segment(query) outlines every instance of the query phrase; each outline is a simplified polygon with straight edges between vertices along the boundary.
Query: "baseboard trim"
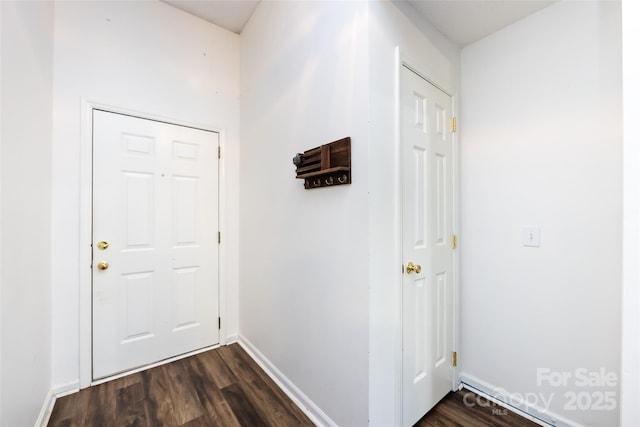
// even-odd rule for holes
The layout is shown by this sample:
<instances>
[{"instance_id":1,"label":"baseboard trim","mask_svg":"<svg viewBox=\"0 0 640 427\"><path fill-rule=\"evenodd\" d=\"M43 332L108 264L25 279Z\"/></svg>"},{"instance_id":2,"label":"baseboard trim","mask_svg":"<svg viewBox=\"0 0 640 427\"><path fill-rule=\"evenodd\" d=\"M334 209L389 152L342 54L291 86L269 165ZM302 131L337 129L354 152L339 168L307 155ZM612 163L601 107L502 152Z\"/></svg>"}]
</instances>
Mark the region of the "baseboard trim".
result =
<instances>
[{"instance_id":1,"label":"baseboard trim","mask_svg":"<svg viewBox=\"0 0 640 427\"><path fill-rule=\"evenodd\" d=\"M524 404L517 404L522 400L519 395L508 392L502 388L495 386L466 373L460 373L461 387L469 390L525 418L542 426L549 427L583 427L583 426L557 414L544 409L538 406L527 405L525 409ZM500 394L496 395L496 390L500 390Z\"/></svg>"},{"instance_id":2,"label":"baseboard trim","mask_svg":"<svg viewBox=\"0 0 640 427\"><path fill-rule=\"evenodd\" d=\"M75 393L79 391L79 381L75 381L59 386L55 387L47 393L40 412L35 424L35 427L47 427L54 407L57 399L64 396Z\"/></svg>"},{"instance_id":3,"label":"baseboard trim","mask_svg":"<svg viewBox=\"0 0 640 427\"><path fill-rule=\"evenodd\" d=\"M337 424L326 414L288 378L244 336L240 335L238 341L239 344L278 386L305 414L316 426L323 427L337 427Z\"/></svg>"},{"instance_id":4,"label":"baseboard trim","mask_svg":"<svg viewBox=\"0 0 640 427\"><path fill-rule=\"evenodd\" d=\"M35 424L35 427L47 427L50 418L55 404L56 398L53 391L49 391L46 396L41 409L38 417Z\"/></svg>"},{"instance_id":5,"label":"baseboard trim","mask_svg":"<svg viewBox=\"0 0 640 427\"><path fill-rule=\"evenodd\" d=\"M74 381L69 383L57 386L52 389L52 393L56 398L60 398L77 392L80 390L80 386L79 381Z\"/></svg>"}]
</instances>

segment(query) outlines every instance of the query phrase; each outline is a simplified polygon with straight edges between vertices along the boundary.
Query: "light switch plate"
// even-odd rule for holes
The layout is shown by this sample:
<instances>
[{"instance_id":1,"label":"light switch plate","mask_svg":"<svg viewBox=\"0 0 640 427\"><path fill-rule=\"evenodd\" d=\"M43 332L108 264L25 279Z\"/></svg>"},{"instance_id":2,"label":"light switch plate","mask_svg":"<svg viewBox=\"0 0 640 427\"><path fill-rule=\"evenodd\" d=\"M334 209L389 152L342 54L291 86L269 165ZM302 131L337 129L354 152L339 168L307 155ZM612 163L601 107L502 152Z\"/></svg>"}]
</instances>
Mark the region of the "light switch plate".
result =
<instances>
[{"instance_id":1,"label":"light switch plate","mask_svg":"<svg viewBox=\"0 0 640 427\"><path fill-rule=\"evenodd\" d=\"M532 247L540 247L540 227L523 227L523 246Z\"/></svg>"}]
</instances>

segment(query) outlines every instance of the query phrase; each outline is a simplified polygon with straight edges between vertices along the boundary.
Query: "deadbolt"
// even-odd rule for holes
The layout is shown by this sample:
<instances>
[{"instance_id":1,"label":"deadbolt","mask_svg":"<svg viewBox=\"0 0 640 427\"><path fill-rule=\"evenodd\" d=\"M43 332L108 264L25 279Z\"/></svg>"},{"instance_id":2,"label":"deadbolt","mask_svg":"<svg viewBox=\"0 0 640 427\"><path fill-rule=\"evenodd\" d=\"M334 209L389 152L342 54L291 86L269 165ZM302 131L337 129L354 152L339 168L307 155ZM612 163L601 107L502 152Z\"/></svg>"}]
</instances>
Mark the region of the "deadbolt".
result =
<instances>
[{"instance_id":1,"label":"deadbolt","mask_svg":"<svg viewBox=\"0 0 640 427\"><path fill-rule=\"evenodd\" d=\"M100 241L99 243L98 241L97 247L98 249L103 250L107 249L109 247L109 243L105 241Z\"/></svg>"},{"instance_id":2,"label":"deadbolt","mask_svg":"<svg viewBox=\"0 0 640 427\"><path fill-rule=\"evenodd\" d=\"M413 262L409 261L406 267L406 271L408 274L413 273L420 274L421 272L421 266L418 264L413 264Z\"/></svg>"},{"instance_id":3,"label":"deadbolt","mask_svg":"<svg viewBox=\"0 0 640 427\"><path fill-rule=\"evenodd\" d=\"M97 264L97 268L100 270L105 270L109 268L109 263L105 261L102 261Z\"/></svg>"}]
</instances>

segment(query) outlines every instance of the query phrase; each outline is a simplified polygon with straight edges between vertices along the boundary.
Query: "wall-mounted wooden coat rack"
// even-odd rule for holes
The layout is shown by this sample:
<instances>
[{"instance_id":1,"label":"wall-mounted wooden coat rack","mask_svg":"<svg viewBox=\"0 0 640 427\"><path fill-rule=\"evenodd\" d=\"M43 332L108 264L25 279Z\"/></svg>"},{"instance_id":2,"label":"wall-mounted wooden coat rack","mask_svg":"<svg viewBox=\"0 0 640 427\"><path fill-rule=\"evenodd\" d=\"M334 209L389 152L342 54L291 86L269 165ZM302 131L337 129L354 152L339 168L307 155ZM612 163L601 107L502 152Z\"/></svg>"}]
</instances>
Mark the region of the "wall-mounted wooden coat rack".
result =
<instances>
[{"instance_id":1,"label":"wall-mounted wooden coat rack","mask_svg":"<svg viewBox=\"0 0 640 427\"><path fill-rule=\"evenodd\" d=\"M350 136L342 139L308 150L303 153L298 153L293 159L293 163L297 166L296 173L296 178L304 179L304 185L305 189L309 189L346 184L351 184L351 141Z\"/></svg>"}]
</instances>

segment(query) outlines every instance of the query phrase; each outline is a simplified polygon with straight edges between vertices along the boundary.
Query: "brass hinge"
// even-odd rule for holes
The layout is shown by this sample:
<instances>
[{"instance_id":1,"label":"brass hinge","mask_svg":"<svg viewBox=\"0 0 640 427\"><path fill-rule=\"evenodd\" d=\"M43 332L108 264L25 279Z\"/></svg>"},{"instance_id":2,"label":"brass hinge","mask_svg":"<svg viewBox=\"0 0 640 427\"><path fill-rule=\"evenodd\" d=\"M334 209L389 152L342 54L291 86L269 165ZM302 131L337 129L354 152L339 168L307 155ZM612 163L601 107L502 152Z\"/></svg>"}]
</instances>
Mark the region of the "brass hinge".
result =
<instances>
[{"instance_id":1,"label":"brass hinge","mask_svg":"<svg viewBox=\"0 0 640 427\"><path fill-rule=\"evenodd\" d=\"M218 146L218 159L221 159L221 148L222 147Z\"/></svg>"},{"instance_id":2,"label":"brass hinge","mask_svg":"<svg viewBox=\"0 0 640 427\"><path fill-rule=\"evenodd\" d=\"M219 230L218 235L218 244L222 243L221 242L221 233Z\"/></svg>"},{"instance_id":3,"label":"brass hinge","mask_svg":"<svg viewBox=\"0 0 640 427\"><path fill-rule=\"evenodd\" d=\"M453 249L457 249L458 241L457 236L458 235L454 234L452 236L452 247Z\"/></svg>"},{"instance_id":4,"label":"brass hinge","mask_svg":"<svg viewBox=\"0 0 640 427\"><path fill-rule=\"evenodd\" d=\"M221 319L222 318L218 317L218 328L220 331L221 327Z\"/></svg>"},{"instance_id":5,"label":"brass hinge","mask_svg":"<svg viewBox=\"0 0 640 427\"><path fill-rule=\"evenodd\" d=\"M457 122L456 117L452 117L451 120L451 132L454 133L456 132L457 128Z\"/></svg>"},{"instance_id":6,"label":"brass hinge","mask_svg":"<svg viewBox=\"0 0 640 427\"><path fill-rule=\"evenodd\" d=\"M455 367L457 366L457 352L454 351L452 355L452 366Z\"/></svg>"}]
</instances>

